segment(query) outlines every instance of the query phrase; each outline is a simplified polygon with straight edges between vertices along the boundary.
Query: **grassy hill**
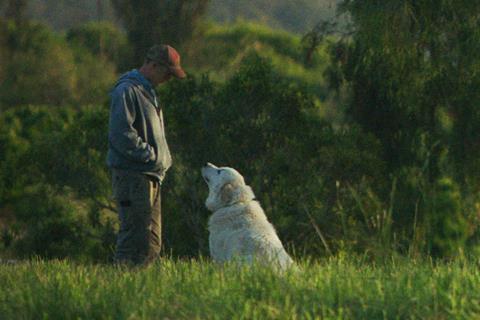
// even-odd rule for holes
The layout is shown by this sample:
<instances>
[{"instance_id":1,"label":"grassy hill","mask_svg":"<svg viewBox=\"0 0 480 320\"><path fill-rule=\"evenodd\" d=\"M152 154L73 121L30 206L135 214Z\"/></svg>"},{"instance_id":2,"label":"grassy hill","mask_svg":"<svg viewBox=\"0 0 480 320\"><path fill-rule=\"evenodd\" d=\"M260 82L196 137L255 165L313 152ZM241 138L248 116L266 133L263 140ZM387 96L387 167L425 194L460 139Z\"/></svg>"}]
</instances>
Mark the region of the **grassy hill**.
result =
<instances>
[{"instance_id":1,"label":"grassy hill","mask_svg":"<svg viewBox=\"0 0 480 320\"><path fill-rule=\"evenodd\" d=\"M326 85L322 74L330 61L324 47L318 49L313 58L311 65L307 67L304 62L304 55L301 41L301 37L292 33L249 22L238 22L231 25L224 25L212 24L208 27L204 39L194 44L184 61L195 73L207 73L215 80L224 80L229 78L238 67L243 58L253 51L271 62L277 72L315 94L323 100L327 94Z\"/></svg>"}]
</instances>

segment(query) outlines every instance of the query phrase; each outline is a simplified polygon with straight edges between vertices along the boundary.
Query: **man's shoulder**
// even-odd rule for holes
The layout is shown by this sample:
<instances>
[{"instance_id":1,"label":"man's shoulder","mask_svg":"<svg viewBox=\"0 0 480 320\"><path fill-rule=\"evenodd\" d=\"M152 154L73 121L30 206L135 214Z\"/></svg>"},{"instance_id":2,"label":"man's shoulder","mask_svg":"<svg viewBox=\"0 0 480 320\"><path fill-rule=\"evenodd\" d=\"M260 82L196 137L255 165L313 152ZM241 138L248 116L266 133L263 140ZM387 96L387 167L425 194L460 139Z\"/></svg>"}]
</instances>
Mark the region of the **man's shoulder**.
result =
<instances>
[{"instance_id":1,"label":"man's shoulder","mask_svg":"<svg viewBox=\"0 0 480 320\"><path fill-rule=\"evenodd\" d=\"M127 81L123 81L122 82L115 85L111 92L112 95L121 95L125 94L132 93L136 90L138 90L139 84L132 81Z\"/></svg>"}]
</instances>

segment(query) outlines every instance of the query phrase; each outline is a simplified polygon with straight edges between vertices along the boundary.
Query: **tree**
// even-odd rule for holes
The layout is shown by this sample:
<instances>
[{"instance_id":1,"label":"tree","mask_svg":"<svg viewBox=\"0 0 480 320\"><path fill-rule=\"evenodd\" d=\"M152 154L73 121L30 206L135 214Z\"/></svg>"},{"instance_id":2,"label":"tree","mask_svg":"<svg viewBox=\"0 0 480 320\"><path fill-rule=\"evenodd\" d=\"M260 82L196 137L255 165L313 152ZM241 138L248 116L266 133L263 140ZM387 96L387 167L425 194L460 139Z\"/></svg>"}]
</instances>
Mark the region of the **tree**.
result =
<instances>
[{"instance_id":1,"label":"tree","mask_svg":"<svg viewBox=\"0 0 480 320\"><path fill-rule=\"evenodd\" d=\"M468 225L476 222L475 208L460 208L457 204L478 201L477 193L467 191L478 190L480 178L478 132L480 128L479 93L480 50L479 15L478 2L463 1L395 0L344 0L341 8L351 16L354 27L352 36L332 45L332 60L336 61L330 70L340 71L334 79L343 79L343 83L350 89L351 100L347 108L347 115L353 123L358 124L366 131L375 135L382 143L383 155L391 177L400 181L396 196L397 200L393 213L396 230L406 234L412 229L425 229L423 241L430 244L437 255L449 255L450 248L434 237L449 238L463 246ZM335 56L335 48L343 48L343 54Z\"/></svg>"},{"instance_id":2,"label":"tree","mask_svg":"<svg viewBox=\"0 0 480 320\"><path fill-rule=\"evenodd\" d=\"M7 5L5 10L5 14L4 14L6 19L11 19L15 21L15 23L19 24L23 22L25 19L26 8L27 9L28 0L8 0ZM1 6L3 1L1 3L0 1L0 6Z\"/></svg>"},{"instance_id":3,"label":"tree","mask_svg":"<svg viewBox=\"0 0 480 320\"><path fill-rule=\"evenodd\" d=\"M462 166L469 153L478 154L480 150L472 134L480 124L475 107L480 101L477 88L480 84L478 69L480 38L478 30L479 10L474 1L443 1L439 3L425 0L420 1L388 0L384 1L372 0L344 0L341 8L351 16L355 27L355 32L347 44L348 60L336 59L346 81L352 90L352 100L348 111L351 118L369 132L374 133L383 143L386 157L393 169L405 165L427 164L428 172L433 183L440 174L441 153L451 148L456 152L450 155ZM458 135L453 141L451 126ZM420 155L419 147L427 151Z\"/></svg>"},{"instance_id":4,"label":"tree","mask_svg":"<svg viewBox=\"0 0 480 320\"><path fill-rule=\"evenodd\" d=\"M1 68L0 81L0 104L7 107L15 106L23 104L41 104L58 105L74 101L76 84L75 73L75 66L72 53L66 45L63 39L55 34L47 27L38 23L26 22L21 24L17 24L11 21L0 21L0 43L4 44L0 50L0 56L6 56Z\"/></svg>"},{"instance_id":5,"label":"tree","mask_svg":"<svg viewBox=\"0 0 480 320\"><path fill-rule=\"evenodd\" d=\"M191 39L197 30L199 23L207 8L208 0L174 0L168 1L146 0L112 0L113 7L117 15L123 22L128 33L128 37L134 48L134 63L138 63L142 61L148 48L157 43L167 43L177 47L182 46Z\"/></svg>"},{"instance_id":6,"label":"tree","mask_svg":"<svg viewBox=\"0 0 480 320\"><path fill-rule=\"evenodd\" d=\"M113 62L116 66L118 71L123 72L128 68L128 60L130 60L131 52L126 34L110 22L103 21L101 22L91 22L69 29L66 33L66 39L71 46L86 48L90 53L99 58Z\"/></svg>"}]
</instances>

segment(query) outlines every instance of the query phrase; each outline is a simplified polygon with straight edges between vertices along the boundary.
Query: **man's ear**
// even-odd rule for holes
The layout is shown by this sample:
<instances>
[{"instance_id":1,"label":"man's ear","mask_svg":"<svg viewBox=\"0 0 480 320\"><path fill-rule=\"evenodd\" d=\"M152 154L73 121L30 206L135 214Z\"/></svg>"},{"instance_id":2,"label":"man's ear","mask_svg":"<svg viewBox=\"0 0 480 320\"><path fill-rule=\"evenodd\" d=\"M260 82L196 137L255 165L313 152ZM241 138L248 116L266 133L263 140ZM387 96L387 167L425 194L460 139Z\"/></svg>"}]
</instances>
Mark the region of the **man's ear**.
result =
<instances>
[{"instance_id":1,"label":"man's ear","mask_svg":"<svg viewBox=\"0 0 480 320\"><path fill-rule=\"evenodd\" d=\"M232 184L228 183L223 186L222 187L220 191L220 198L223 204L229 204L233 199L234 186Z\"/></svg>"}]
</instances>

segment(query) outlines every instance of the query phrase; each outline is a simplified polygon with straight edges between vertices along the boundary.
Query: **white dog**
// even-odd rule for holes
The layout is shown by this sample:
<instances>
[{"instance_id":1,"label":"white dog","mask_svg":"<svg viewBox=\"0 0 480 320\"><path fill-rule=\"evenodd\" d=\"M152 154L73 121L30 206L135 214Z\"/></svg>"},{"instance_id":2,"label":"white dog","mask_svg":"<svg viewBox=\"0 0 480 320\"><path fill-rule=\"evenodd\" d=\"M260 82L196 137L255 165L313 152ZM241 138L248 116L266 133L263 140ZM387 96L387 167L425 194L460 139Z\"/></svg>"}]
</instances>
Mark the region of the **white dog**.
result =
<instances>
[{"instance_id":1,"label":"white dog","mask_svg":"<svg viewBox=\"0 0 480 320\"><path fill-rule=\"evenodd\" d=\"M264 212L250 187L246 185L242 176L236 170L226 167L219 168L209 163L202 170L202 175L209 188L209 194L206 200L206 207L213 212L208 223L210 252L213 260L220 263L237 259L250 263L254 261L271 264L283 270L291 266L294 262L287 253L278 237L274 228L268 221Z\"/></svg>"}]
</instances>

